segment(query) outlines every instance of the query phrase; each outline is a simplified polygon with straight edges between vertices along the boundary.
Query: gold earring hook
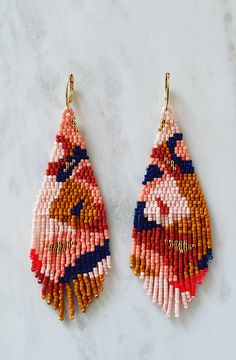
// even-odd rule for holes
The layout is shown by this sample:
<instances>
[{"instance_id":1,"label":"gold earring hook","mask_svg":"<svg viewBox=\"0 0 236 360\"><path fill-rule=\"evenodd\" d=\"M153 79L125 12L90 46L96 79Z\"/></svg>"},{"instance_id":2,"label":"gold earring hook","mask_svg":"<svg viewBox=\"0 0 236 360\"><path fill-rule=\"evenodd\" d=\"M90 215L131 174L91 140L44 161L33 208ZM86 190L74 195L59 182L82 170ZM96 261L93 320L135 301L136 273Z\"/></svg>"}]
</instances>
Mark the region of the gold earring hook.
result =
<instances>
[{"instance_id":1,"label":"gold earring hook","mask_svg":"<svg viewBox=\"0 0 236 360\"><path fill-rule=\"evenodd\" d=\"M73 74L70 74L67 79L66 90L66 105L69 110L70 106L70 105L72 101L74 88L74 79Z\"/></svg>"},{"instance_id":2,"label":"gold earring hook","mask_svg":"<svg viewBox=\"0 0 236 360\"><path fill-rule=\"evenodd\" d=\"M165 101L166 105L165 106L165 110L167 111L169 103L170 93L170 73L168 72L166 73L165 74Z\"/></svg>"}]
</instances>

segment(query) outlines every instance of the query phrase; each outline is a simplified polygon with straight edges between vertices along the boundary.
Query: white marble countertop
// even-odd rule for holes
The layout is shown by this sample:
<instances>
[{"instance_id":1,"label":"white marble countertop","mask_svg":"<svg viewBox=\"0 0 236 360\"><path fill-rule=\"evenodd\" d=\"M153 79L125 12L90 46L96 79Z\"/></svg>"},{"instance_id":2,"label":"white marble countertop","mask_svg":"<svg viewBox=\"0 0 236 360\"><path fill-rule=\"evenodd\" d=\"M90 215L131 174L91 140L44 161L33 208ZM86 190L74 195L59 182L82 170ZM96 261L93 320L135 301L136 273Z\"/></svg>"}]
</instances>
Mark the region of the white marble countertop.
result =
<instances>
[{"instance_id":1,"label":"white marble countertop","mask_svg":"<svg viewBox=\"0 0 236 360\"><path fill-rule=\"evenodd\" d=\"M0 358L10 360L68 359L137 360L155 359L168 360L200 359L235 360L234 338L236 315L235 265L236 173L236 4L234 0L145 1L139 0L70 0L66 1L0 0L0 152L1 169L0 178L1 220L0 243ZM56 313L41 300L40 289L30 270L29 251L30 246L32 210L42 179L64 106L65 80L70 71L74 74L77 93L74 102L79 125L85 137L89 154L105 199L111 234L111 249L113 257L113 269L105 284L105 289L100 299L94 303L86 314L79 314L74 321L58 322ZM160 309L147 298L138 279L133 276L129 268L133 211L157 128L163 99L163 78L166 71L171 71L171 104L183 132L209 204L213 231L214 256L207 279L199 290L199 296L188 311L179 319L166 319Z\"/></svg>"}]
</instances>

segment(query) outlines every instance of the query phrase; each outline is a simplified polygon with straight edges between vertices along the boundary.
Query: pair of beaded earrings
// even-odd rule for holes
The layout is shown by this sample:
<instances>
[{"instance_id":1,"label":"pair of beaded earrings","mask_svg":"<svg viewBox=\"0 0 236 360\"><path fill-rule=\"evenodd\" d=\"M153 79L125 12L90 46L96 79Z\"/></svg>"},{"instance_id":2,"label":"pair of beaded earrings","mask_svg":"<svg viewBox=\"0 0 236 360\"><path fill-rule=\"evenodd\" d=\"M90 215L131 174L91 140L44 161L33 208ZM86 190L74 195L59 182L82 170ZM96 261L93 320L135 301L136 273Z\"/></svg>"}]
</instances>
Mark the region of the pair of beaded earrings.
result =
<instances>
[{"instance_id":1,"label":"pair of beaded earrings","mask_svg":"<svg viewBox=\"0 0 236 360\"><path fill-rule=\"evenodd\" d=\"M103 282L111 267L111 258L109 248L109 234L104 203L93 172L82 135L75 121L75 115L70 106L72 101L74 83L73 74L67 79L66 94L66 109L63 114L51 157L46 170L41 190L37 199L33 215L32 245L30 255L32 262L32 270L42 287L42 298L46 298L48 304L52 303L59 313L59 319L64 320L64 304L66 296L70 320L75 316L75 298L80 310L84 313L93 299L98 297L103 288ZM130 268L143 280L146 293L152 298L152 302L160 305L168 318L174 312L175 317L179 317L179 305L181 300L185 310L196 294L196 285L202 283L208 269L208 260L212 258L212 249L209 217L205 200L202 192L181 132L169 107L169 87L170 73L165 74L165 105L161 113L161 124L152 151L135 211L132 235L132 247L130 259Z\"/></svg>"}]
</instances>

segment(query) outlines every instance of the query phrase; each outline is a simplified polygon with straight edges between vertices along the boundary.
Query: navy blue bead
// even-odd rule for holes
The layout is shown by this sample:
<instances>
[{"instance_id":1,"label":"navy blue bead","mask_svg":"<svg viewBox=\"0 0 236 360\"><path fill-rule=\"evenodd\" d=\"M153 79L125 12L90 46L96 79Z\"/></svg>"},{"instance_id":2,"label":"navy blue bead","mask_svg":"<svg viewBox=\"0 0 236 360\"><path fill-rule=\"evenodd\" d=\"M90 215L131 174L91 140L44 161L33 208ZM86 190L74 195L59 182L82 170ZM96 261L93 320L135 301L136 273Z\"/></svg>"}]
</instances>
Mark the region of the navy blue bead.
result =
<instances>
[{"instance_id":1,"label":"navy blue bead","mask_svg":"<svg viewBox=\"0 0 236 360\"><path fill-rule=\"evenodd\" d=\"M61 166L59 170L59 172L57 176L57 181L59 182L63 182L68 178L71 176L73 170L78 164L82 159L88 159L87 150L85 149L81 149L80 146L75 146L75 147L73 150L73 155L67 157L66 162L70 164L69 168L66 169L66 167L66 165ZM66 172L64 172L65 168L66 170Z\"/></svg>"},{"instance_id":2,"label":"navy blue bead","mask_svg":"<svg viewBox=\"0 0 236 360\"><path fill-rule=\"evenodd\" d=\"M89 252L83 255L78 259L75 261L76 265L73 267L70 266L65 268L65 276L60 278L60 283L66 283L70 281L70 279L75 279L77 276L77 274L82 274L90 272L94 269L93 268L97 266L97 263L104 259L109 255L110 255L109 246L109 239L104 240L104 246L97 245L94 252Z\"/></svg>"},{"instance_id":3,"label":"navy blue bead","mask_svg":"<svg viewBox=\"0 0 236 360\"><path fill-rule=\"evenodd\" d=\"M210 261L211 260L213 259L212 250L213 249L208 249L207 252L207 257Z\"/></svg>"},{"instance_id":4,"label":"navy blue bead","mask_svg":"<svg viewBox=\"0 0 236 360\"><path fill-rule=\"evenodd\" d=\"M145 184L149 181L151 181L155 179L155 178L159 178L162 177L163 173L157 165L149 165L147 169L146 175L145 175L144 179L143 184Z\"/></svg>"},{"instance_id":5,"label":"navy blue bead","mask_svg":"<svg viewBox=\"0 0 236 360\"><path fill-rule=\"evenodd\" d=\"M161 227L161 225L156 223L155 221L148 221L148 220L144 215L145 202L138 201L137 204L137 206L135 210L134 221L134 228L138 231L140 232L144 230L150 230L154 228Z\"/></svg>"},{"instance_id":6,"label":"navy blue bead","mask_svg":"<svg viewBox=\"0 0 236 360\"><path fill-rule=\"evenodd\" d=\"M194 173L194 168L191 160L184 160L177 156L175 153L176 142L179 140L182 140L183 136L183 134L181 133L177 133L172 137L170 137L167 143L171 154L172 155L172 159L177 165L180 169L182 174L190 174Z\"/></svg>"},{"instance_id":7,"label":"navy blue bead","mask_svg":"<svg viewBox=\"0 0 236 360\"><path fill-rule=\"evenodd\" d=\"M207 256L202 256L204 257L200 260L198 260L198 266L200 270L202 270L208 268L208 263L207 265L208 260Z\"/></svg>"},{"instance_id":8,"label":"navy blue bead","mask_svg":"<svg viewBox=\"0 0 236 360\"><path fill-rule=\"evenodd\" d=\"M74 215L79 216L80 212L80 210L81 210L83 206L83 202L85 201L81 200L80 202L71 209L71 215Z\"/></svg>"}]
</instances>

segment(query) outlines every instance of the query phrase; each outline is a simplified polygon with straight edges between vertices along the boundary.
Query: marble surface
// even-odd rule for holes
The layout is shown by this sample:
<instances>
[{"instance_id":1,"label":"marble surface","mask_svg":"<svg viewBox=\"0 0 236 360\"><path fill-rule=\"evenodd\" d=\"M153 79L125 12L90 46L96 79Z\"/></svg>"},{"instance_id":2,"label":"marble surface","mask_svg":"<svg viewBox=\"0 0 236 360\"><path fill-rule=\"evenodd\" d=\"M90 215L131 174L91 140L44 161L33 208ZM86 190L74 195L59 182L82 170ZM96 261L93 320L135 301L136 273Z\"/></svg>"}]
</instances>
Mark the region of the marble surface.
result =
<instances>
[{"instance_id":1,"label":"marble surface","mask_svg":"<svg viewBox=\"0 0 236 360\"><path fill-rule=\"evenodd\" d=\"M235 360L234 338L236 315L235 265L236 167L235 153L236 111L236 4L234 0L145 1L139 0L70 0L66 1L0 0L0 158L1 164L0 185L1 213L0 253L0 358L10 360L66 359L161 360L197 359ZM58 322L56 313L41 300L39 286L30 271L29 251L30 245L32 210L64 106L65 81L69 72L74 73L76 92L74 102L78 123L85 137L90 156L105 199L111 234L111 247L113 258L113 269L105 284L105 289L99 301L95 302L86 315L78 315L75 321ZM163 80L165 71L171 71L171 104L185 137L207 199L212 220L214 251L214 260L211 264L210 272L196 300L180 319L166 319L161 310L146 297L140 281L133 276L129 268L130 237L134 208L159 121L160 110L163 103Z\"/></svg>"}]
</instances>

